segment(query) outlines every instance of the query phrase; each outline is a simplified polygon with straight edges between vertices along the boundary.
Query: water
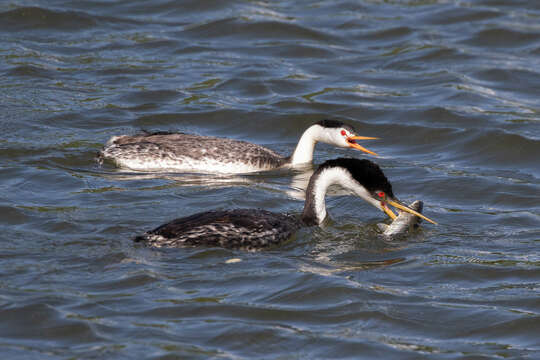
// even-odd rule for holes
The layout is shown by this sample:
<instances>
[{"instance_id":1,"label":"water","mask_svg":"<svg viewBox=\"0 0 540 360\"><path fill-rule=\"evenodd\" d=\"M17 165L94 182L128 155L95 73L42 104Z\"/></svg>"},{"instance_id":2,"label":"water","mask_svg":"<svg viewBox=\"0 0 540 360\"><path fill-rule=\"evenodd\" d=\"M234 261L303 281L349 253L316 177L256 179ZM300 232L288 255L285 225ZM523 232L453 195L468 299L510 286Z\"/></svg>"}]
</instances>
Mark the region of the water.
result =
<instances>
[{"instance_id":1,"label":"water","mask_svg":"<svg viewBox=\"0 0 540 360\"><path fill-rule=\"evenodd\" d=\"M0 345L5 358L44 359L135 358L266 358L270 359L363 358L435 359L540 358L540 120L540 4L533 1L279 1L68 1L9 0L0 3L0 205L1 215L0 268ZM291 243L274 250L256 253L207 248L152 250L133 244L132 237L171 219L214 208L255 207L276 211L300 212L303 202L295 198L292 180L302 173L283 171L229 178L172 174L156 177L122 171L94 162L95 154L110 136L144 129L181 131L243 139L262 144L284 154L291 153L304 128L324 118L339 119L355 126L360 135L383 138L363 144L382 155L377 160L393 184L395 193L404 201L424 200L426 215L438 221L440 226L424 225L422 231L404 242L387 245L376 238L375 225L385 217L360 200L346 196L331 196L327 203L331 220L327 227L302 229ZM314 163L341 156L363 155L319 144Z\"/></svg>"}]
</instances>

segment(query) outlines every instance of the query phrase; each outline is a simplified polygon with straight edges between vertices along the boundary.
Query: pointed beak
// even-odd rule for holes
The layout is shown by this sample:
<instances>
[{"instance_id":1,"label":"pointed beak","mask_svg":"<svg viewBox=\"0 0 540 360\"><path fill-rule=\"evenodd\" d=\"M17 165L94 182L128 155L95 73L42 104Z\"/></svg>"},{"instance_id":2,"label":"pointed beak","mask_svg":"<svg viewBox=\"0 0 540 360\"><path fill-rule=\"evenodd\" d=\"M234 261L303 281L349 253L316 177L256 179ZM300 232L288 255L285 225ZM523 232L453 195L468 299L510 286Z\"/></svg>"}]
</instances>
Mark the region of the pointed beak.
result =
<instances>
[{"instance_id":1,"label":"pointed beak","mask_svg":"<svg viewBox=\"0 0 540 360\"><path fill-rule=\"evenodd\" d=\"M373 155L377 156L377 154L376 153L369 150L356 143L356 140L368 140L379 139L375 137L354 136L349 136L351 137L347 137L347 142L351 148L353 148L367 153Z\"/></svg>"},{"instance_id":2,"label":"pointed beak","mask_svg":"<svg viewBox=\"0 0 540 360\"><path fill-rule=\"evenodd\" d=\"M396 201L388 199L387 202L391 205L403 211L405 211L415 215L427 221L436 225L438 223L426 217L420 213Z\"/></svg>"},{"instance_id":3,"label":"pointed beak","mask_svg":"<svg viewBox=\"0 0 540 360\"><path fill-rule=\"evenodd\" d=\"M393 220L394 220L398 217L394 213L386 204L387 203L381 203L381 207L384 212Z\"/></svg>"}]
</instances>

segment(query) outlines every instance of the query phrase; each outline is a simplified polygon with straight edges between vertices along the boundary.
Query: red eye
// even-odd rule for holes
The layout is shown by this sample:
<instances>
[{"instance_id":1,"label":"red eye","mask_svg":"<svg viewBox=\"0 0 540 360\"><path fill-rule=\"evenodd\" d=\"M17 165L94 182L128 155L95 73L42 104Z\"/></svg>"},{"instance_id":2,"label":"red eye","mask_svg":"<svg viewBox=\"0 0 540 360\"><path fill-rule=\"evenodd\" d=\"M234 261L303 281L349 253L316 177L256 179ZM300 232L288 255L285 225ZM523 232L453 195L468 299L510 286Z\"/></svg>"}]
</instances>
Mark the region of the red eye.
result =
<instances>
[{"instance_id":1,"label":"red eye","mask_svg":"<svg viewBox=\"0 0 540 360\"><path fill-rule=\"evenodd\" d=\"M377 195L381 198L384 198L385 194L385 193L381 191L380 193L379 191Z\"/></svg>"},{"instance_id":2,"label":"red eye","mask_svg":"<svg viewBox=\"0 0 540 360\"><path fill-rule=\"evenodd\" d=\"M345 130L341 130L341 135L344 136L346 135L346 131Z\"/></svg>"}]
</instances>

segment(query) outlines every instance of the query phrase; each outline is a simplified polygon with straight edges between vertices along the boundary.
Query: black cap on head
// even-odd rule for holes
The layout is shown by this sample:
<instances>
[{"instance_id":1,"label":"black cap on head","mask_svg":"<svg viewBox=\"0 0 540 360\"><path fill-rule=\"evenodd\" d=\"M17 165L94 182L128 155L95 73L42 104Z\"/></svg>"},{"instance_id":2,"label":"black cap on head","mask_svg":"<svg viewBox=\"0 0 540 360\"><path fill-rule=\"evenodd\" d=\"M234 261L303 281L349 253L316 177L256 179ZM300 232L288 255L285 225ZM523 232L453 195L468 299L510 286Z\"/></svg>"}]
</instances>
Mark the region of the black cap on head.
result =
<instances>
[{"instance_id":1,"label":"black cap on head","mask_svg":"<svg viewBox=\"0 0 540 360\"><path fill-rule=\"evenodd\" d=\"M343 128L347 129L350 133L356 134L356 130L351 126L343 123L343 122L337 120L325 119L315 123L323 127L328 128Z\"/></svg>"},{"instance_id":2,"label":"black cap on head","mask_svg":"<svg viewBox=\"0 0 540 360\"><path fill-rule=\"evenodd\" d=\"M345 158L339 158L337 159L329 160L320 165L316 172L322 171L327 168L338 167L346 168L351 174L353 178L366 188L369 192L382 191L390 198L394 198L392 186L380 168L376 163L365 159Z\"/></svg>"}]
</instances>

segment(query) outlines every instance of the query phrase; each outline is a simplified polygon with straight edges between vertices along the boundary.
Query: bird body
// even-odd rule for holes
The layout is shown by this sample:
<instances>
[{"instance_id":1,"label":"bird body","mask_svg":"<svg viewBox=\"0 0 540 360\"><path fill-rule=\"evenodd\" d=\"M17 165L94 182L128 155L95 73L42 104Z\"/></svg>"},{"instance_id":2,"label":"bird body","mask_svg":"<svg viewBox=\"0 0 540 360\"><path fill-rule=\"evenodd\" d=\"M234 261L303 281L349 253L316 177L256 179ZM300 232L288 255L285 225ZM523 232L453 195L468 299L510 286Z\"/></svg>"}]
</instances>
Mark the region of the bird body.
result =
<instances>
[{"instance_id":1,"label":"bird body","mask_svg":"<svg viewBox=\"0 0 540 360\"><path fill-rule=\"evenodd\" d=\"M235 209L233 210L217 210L199 213L186 217L177 219L163 225L135 239L137 241L144 241L147 245L155 247L178 247L187 245L198 246L213 246L249 250L271 247L284 243L303 225L298 217L291 215L276 213L259 209Z\"/></svg>"},{"instance_id":2,"label":"bird body","mask_svg":"<svg viewBox=\"0 0 540 360\"><path fill-rule=\"evenodd\" d=\"M270 170L289 165L294 166L312 161L314 149L317 142L323 142L346 148L352 148L373 154L376 154L357 144L356 140L375 138L357 136L354 128L338 121L330 120L323 120L311 126L303 133L293 154L289 157L285 157L265 147L247 142L225 138L179 133L160 132L132 135L113 136L99 153L99 160L108 159L112 160L117 166L139 171L186 171L210 173L245 173Z\"/></svg>"},{"instance_id":3,"label":"bird body","mask_svg":"<svg viewBox=\"0 0 540 360\"><path fill-rule=\"evenodd\" d=\"M282 166L287 160L271 150L259 145L231 139L180 133L166 133L160 132L130 136L125 135L111 138L99 155L103 158L110 158L117 166L142 171L199 171L213 173L246 173L254 171L270 170Z\"/></svg>"},{"instance_id":4,"label":"bird body","mask_svg":"<svg viewBox=\"0 0 540 360\"><path fill-rule=\"evenodd\" d=\"M279 245L286 241L301 227L318 225L322 223L327 215L324 200L328 187L333 184L341 185L353 193L394 218L397 216L388 208L387 203L395 204L405 211L413 211L399 204L393 194L391 185L378 165L368 160L350 159L327 160L313 174L306 190L306 199L303 212L300 217L257 209L216 210L199 213L186 217L177 219L160 226L137 237L134 239L155 247L178 247L188 245L205 245L229 248L254 250ZM422 214L414 213L426 219Z\"/></svg>"}]
</instances>

